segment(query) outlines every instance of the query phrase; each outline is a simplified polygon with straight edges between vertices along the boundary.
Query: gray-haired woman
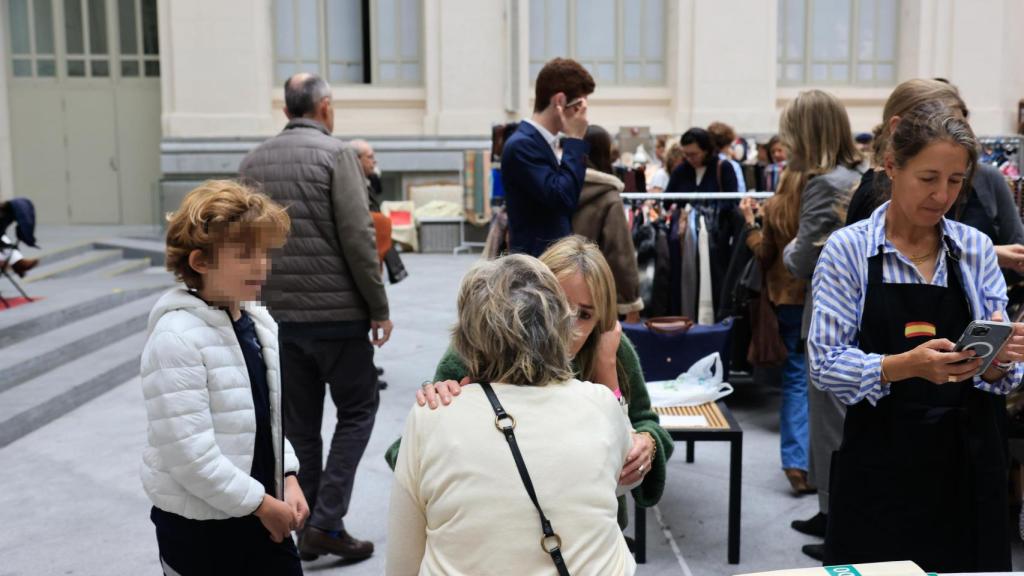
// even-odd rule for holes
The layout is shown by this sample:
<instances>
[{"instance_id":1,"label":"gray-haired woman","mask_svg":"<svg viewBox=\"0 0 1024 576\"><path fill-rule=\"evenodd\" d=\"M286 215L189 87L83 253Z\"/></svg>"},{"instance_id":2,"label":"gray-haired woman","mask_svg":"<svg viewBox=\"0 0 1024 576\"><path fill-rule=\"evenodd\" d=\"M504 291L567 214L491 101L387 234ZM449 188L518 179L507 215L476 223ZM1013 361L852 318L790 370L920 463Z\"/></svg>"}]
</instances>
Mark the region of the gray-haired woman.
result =
<instances>
[{"instance_id":1,"label":"gray-haired woman","mask_svg":"<svg viewBox=\"0 0 1024 576\"><path fill-rule=\"evenodd\" d=\"M595 574L633 574L636 566L617 523L616 489L620 472L632 445L629 423L611 390L573 379L568 350L572 337L573 316L555 275L538 260L523 255L477 264L464 278L458 300L459 320L453 331L453 345L469 371L491 387L501 405L515 420L513 432L536 494L537 503L559 538L542 538L540 515L529 497L504 434L496 428L496 414L482 386L470 385L462 388L460 401L436 410L415 405L409 414L397 463L391 501L386 574L553 574L553 557L549 553L557 539L567 572Z\"/></svg>"}]
</instances>

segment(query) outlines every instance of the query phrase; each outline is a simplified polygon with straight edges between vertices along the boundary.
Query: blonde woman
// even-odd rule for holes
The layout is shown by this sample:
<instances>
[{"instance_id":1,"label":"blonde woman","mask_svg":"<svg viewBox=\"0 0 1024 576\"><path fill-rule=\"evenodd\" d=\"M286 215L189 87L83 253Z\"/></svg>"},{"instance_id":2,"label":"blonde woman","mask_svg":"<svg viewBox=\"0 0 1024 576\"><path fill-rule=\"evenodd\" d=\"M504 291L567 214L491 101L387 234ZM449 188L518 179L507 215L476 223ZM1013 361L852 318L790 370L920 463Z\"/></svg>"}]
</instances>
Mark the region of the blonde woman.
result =
<instances>
[{"instance_id":1,"label":"blonde woman","mask_svg":"<svg viewBox=\"0 0 1024 576\"><path fill-rule=\"evenodd\" d=\"M573 373L581 380L598 383L619 394L627 406L629 420L632 426L632 447L619 476L620 485L629 486L641 482L632 491L635 500L642 506L653 506L658 503L664 490L667 459L671 456L674 445L668 433L660 426L658 416L652 409L638 357L630 341L622 335L616 317L614 280L605 260L597 246L577 235L563 239L551 246L540 259L555 275L575 314L573 339L566 351L572 359ZM439 363L434 378L436 385L426 386L417 393L419 403L437 407L438 401L447 406L460 392L462 383L473 373L458 352L450 349ZM395 441L385 456L392 465L399 450L399 442ZM625 500L620 502L620 525L625 526Z\"/></svg>"},{"instance_id":2,"label":"blonde woman","mask_svg":"<svg viewBox=\"0 0 1024 576\"><path fill-rule=\"evenodd\" d=\"M790 151L787 166L780 186L786 189L780 193L779 207L784 208L787 216L798 210L799 215L795 238L782 245L782 259L786 270L796 279L807 280L811 278L821 249L829 235L843 225L849 200L860 179L859 166L861 159L853 138L846 109L834 95L819 90L802 91L787 107L780 120L780 136ZM831 395L811 387L807 389L809 435L808 482L817 488L820 512L809 520L793 522L793 528L804 533L823 537L827 520L829 467L832 452L837 449L842 436L844 406ZM800 337L806 339L810 321L809 290L806 294ZM811 544L803 547L805 553L817 559L824 554L823 545Z\"/></svg>"},{"instance_id":3,"label":"blonde woman","mask_svg":"<svg viewBox=\"0 0 1024 576\"><path fill-rule=\"evenodd\" d=\"M534 258L516 255L477 264L464 278L458 300L459 319L453 331L453 348L480 384L462 387L460 401L437 411L415 405L409 413L391 495L386 574L488 574L549 575L561 561L560 573L634 574L636 566L616 522L615 492L621 468L631 450L629 424L611 390L574 379L569 358L575 316L554 274ZM520 451L532 489L526 486L513 453ZM515 444L495 427L499 421L512 427ZM511 416L496 418L495 401Z\"/></svg>"}]
</instances>

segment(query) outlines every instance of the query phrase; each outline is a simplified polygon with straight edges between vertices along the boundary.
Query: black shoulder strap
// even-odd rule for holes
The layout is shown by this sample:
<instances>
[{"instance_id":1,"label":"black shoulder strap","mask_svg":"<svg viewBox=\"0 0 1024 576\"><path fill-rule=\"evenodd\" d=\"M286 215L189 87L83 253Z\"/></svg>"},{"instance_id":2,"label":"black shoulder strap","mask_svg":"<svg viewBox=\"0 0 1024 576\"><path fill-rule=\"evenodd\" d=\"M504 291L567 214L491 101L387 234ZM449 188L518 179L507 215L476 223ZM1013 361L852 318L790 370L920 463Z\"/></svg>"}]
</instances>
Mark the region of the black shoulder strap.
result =
<instances>
[{"instance_id":1,"label":"black shoulder strap","mask_svg":"<svg viewBox=\"0 0 1024 576\"><path fill-rule=\"evenodd\" d=\"M561 553L561 539L554 531L550 522L542 511L531 480L514 435L515 419L503 409L493 389L489 383L480 383L495 413L495 427L504 434L513 456L520 476L527 492L532 502L539 513L543 535L541 542L542 549L550 555L560 576L570 576Z\"/></svg>"}]
</instances>

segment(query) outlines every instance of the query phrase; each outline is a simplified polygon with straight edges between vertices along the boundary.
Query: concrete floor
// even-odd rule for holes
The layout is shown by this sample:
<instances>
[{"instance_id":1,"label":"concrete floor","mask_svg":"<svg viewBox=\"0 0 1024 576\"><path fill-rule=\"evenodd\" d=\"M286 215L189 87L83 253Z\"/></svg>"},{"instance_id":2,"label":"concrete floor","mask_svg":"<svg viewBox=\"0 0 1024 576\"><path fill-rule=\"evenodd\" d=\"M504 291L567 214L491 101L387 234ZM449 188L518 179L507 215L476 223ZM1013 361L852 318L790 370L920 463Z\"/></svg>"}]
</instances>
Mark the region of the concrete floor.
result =
<instances>
[{"instance_id":1,"label":"concrete floor","mask_svg":"<svg viewBox=\"0 0 1024 576\"><path fill-rule=\"evenodd\" d=\"M0 501L0 576L74 574L159 575L155 541L148 517L149 504L138 479L139 455L145 439L146 422L137 378L0 450L0 469L4 472ZM726 564L726 522L728 451L727 444L697 444L696 463L687 465L682 444L669 464L668 482L662 503L647 515L648 561L639 574L728 575L781 568L816 566L815 562L801 554L799 546L816 541L789 529L791 519L811 517L817 509L815 497L793 498L778 463L778 393L769 387L741 387L728 401L744 430L741 565ZM400 433L418 385L430 376L447 343L447 332L454 319L456 289L465 270L476 260L474 256L406 255L409 279L388 289L396 328L391 342L378 353L378 364L385 368L389 389L383 392L376 427L359 473L347 526L356 536L376 542L378 552L370 560L350 565L324 558L304 566L309 575L381 575L386 548L387 504L392 476L383 459L384 450ZM1020 543L1014 547L1015 566L1024 566ZM333 412L324 418L325 438L333 428Z\"/></svg>"}]
</instances>

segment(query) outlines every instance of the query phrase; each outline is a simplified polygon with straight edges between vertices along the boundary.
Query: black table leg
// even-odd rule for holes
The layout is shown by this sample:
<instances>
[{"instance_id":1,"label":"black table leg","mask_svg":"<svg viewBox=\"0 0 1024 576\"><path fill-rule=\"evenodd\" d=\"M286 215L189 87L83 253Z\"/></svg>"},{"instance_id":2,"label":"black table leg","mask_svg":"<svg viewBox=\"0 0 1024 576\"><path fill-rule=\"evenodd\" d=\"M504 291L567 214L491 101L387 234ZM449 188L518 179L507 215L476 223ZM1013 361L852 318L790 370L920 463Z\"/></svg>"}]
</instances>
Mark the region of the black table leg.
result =
<instances>
[{"instance_id":1,"label":"black table leg","mask_svg":"<svg viewBox=\"0 0 1024 576\"><path fill-rule=\"evenodd\" d=\"M742 432L730 441L730 472L728 534L728 563L738 565L740 557L740 538L742 459Z\"/></svg>"},{"instance_id":2,"label":"black table leg","mask_svg":"<svg viewBox=\"0 0 1024 576\"><path fill-rule=\"evenodd\" d=\"M635 559L638 564L646 564L646 509L634 502L634 551Z\"/></svg>"},{"instance_id":3,"label":"black table leg","mask_svg":"<svg viewBox=\"0 0 1024 576\"><path fill-rule=\"evenodd\" d=\"M694 463L695 443L693 440L687 440L687 446L686 463Z\"/></svg>"}]
</instances>

